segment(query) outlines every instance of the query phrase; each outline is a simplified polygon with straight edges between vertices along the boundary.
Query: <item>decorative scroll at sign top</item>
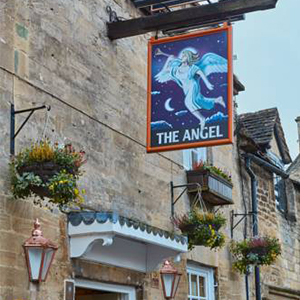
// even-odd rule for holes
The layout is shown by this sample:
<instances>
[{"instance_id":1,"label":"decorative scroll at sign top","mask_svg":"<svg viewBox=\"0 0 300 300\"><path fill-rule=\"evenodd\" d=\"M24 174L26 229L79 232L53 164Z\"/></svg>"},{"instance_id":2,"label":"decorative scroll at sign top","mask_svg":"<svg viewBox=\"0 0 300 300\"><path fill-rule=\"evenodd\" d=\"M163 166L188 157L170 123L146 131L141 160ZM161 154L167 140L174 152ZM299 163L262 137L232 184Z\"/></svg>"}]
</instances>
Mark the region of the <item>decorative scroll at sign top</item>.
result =
<instances>
[{"instance_id":1,"label":"decorative scroll at sign top","mask_svg":"<svg viewBox=\"0 0 300 300\"><path fill-rule=\"evenodd\" d=\"M177 37L150 40L148 52L148 105L147 152L155 152L232 143L232 87L233 81L232 66L231 27L227 25L223 27Z\"/></svg>"}]
</instances>

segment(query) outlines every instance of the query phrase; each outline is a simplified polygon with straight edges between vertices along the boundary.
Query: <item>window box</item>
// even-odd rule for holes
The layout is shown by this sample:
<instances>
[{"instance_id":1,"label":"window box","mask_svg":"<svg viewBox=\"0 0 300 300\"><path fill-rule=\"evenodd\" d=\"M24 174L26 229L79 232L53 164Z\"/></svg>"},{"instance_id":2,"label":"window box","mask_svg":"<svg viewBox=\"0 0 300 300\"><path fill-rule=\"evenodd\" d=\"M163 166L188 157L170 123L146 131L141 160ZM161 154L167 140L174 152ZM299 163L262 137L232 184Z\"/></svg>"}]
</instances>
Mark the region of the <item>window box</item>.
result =
<instances>
[{"instance_id":1,"label":"window box","mask_svg":"<svg viewBox=\"0 0 300 300\"><path fill-rule=\"evenodd\" d=\"M201 170L196 170L186 171L187 177L187 183L199 183L202 188L202 196L204 200L214 205L226 205L233 204L232 195L232 190L233 186L232 183L220 176L210 171L210 170L203 169ZM197 192L197 187L191 186L189 188L189 192Z\"/></svg>"}]
</instances>

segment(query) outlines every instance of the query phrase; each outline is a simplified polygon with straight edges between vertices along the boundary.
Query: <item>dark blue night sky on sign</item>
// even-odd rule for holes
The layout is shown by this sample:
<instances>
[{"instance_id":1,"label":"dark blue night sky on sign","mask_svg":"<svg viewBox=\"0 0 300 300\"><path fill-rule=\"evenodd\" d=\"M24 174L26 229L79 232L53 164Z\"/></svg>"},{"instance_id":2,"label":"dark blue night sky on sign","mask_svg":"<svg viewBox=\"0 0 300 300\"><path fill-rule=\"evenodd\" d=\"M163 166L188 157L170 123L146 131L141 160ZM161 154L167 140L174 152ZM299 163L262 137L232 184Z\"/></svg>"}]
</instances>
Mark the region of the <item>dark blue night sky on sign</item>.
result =
<instances>
[{"instance_id":1,"label":"dark blue night sky on sign","mask_svg":"<svg viewBox=\"0 0 300 300\"><path fill-rule=\"evenodd\" d=\"M151 121L153 130L159 130L161 124L165 128L179 129L183 127L188 128L194 128L199 126L199 119L187 109L185 101L185 94L182 87L175 80L167 80L163 82L159 82L155 77L164 67L168 58L167 55L172 55L176 58L179 58L183 50L187 48L192 50L199 55L199 61L206 53L213 53L227 60L227 34L224 30L220 32L197 37L158 44L152 46L152 52L151 83L152 87L151 92ZM215 99L219 97L223 97L225 105L215 104L212 109L199 109L200 113L205 117L207 123L226 118L228 113L228 89L227 72L213 72L206 77L213 86L210 90L198 74L194 77L200 82L200 90L203 97ZM166 55L155 55L157 49Z\"/></svg>"}]
</instances>

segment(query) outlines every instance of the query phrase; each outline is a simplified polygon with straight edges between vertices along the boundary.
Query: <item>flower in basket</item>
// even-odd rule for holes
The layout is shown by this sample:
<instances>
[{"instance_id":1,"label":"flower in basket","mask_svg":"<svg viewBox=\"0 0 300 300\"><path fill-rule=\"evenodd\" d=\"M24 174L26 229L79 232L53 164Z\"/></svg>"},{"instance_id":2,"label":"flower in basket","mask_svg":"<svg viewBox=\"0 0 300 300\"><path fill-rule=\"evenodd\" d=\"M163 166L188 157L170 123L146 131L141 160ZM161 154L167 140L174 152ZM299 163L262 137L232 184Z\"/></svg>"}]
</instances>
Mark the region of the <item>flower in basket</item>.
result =
<instances>
[{"instance_id":1,"label":"flower in basket","mask_svg":"<svg viewBox=\"0 0 300 300\"><path fill-rule=\"evenodd\" d=\"M220 214L216 214L205 212L201 212L199 209L195 208L188 213L180 217L176 216L173 218L173 222L177 228L179 228L183 234L188 236L188 246L190 250L194 248L195 245L200 245L208 247L212 249L222 248L225 243L225 235L220 231L221 227L226 224L226 219Z\"/></svg>"},{"instance_id":2,"label":"flower in basket","mask_svg":"<svg viewBox=\"0 0 300 300\"><path fill-rule=\"evenodd\" d=\"M248 266L253 265L270 265L275 262L277 258L281 253L281 247L278 239L267 236L263 237L256 237L239 242L231 242L230 250L235 260L233 268L241 273L247 273Z\"/></svg>"},{"instance_id":3,"label":"flower in basket","mask_svg":"<svg viewBox=\"0 0 300 300\"><path fill-rule=\"evenodd\" d=\"M193 164L193 170L209 170L210 172L215 174L221 177L229 182L232 182L231 175L226 172L223 170L215 166L208 164L208 163L201 160L198 162Z\"/></svg>"},{"instance_id":4,"label":"flower in basket","mask_svg":"<svg viewBox=\"0 0 300 300\"><path fill-rule=\"evenodd\" d=\"M77 185L77 181L82 173L79 168L87 161L84 159L85 151L76 151L71 144L60 147L57 143L52 146L48 140L32 143L31 147L25 149L12 158L10 165L11 175L12 190L15 198L26 198L32 196L36 196L33 203L41 205L45 203L50 208L54 205L58 205L59 209L62 210L67 207L76 206L80 206L84 201L82 194L85 194L84 190L79 191ZM44 201L45 196L49 201Z\"/></svg>"}]
</instances>

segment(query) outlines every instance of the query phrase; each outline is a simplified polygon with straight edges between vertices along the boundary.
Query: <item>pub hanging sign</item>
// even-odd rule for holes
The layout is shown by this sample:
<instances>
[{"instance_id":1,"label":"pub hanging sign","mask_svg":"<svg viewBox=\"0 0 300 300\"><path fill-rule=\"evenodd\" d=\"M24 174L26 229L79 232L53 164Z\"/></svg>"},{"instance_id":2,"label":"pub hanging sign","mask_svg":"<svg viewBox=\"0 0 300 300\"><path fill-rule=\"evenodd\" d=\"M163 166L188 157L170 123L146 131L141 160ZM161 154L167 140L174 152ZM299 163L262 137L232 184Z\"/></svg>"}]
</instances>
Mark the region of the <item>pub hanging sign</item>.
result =
<instances>
[{"instance_id":1,"label":"pub hanging sign","mask_svg":"<svg viewBox=\"0 0 300 300\"><path fill-rule=\"evenodd\" d=\"M147 124L147 152L155 152L227 144L232 143L233 136L232 129L232 87L233 83L232 62L232 31L231 26L226 25L222 27L176 37L157 39L152 38L148 45L148 101Z\"/></svg>"}]
</instances>

